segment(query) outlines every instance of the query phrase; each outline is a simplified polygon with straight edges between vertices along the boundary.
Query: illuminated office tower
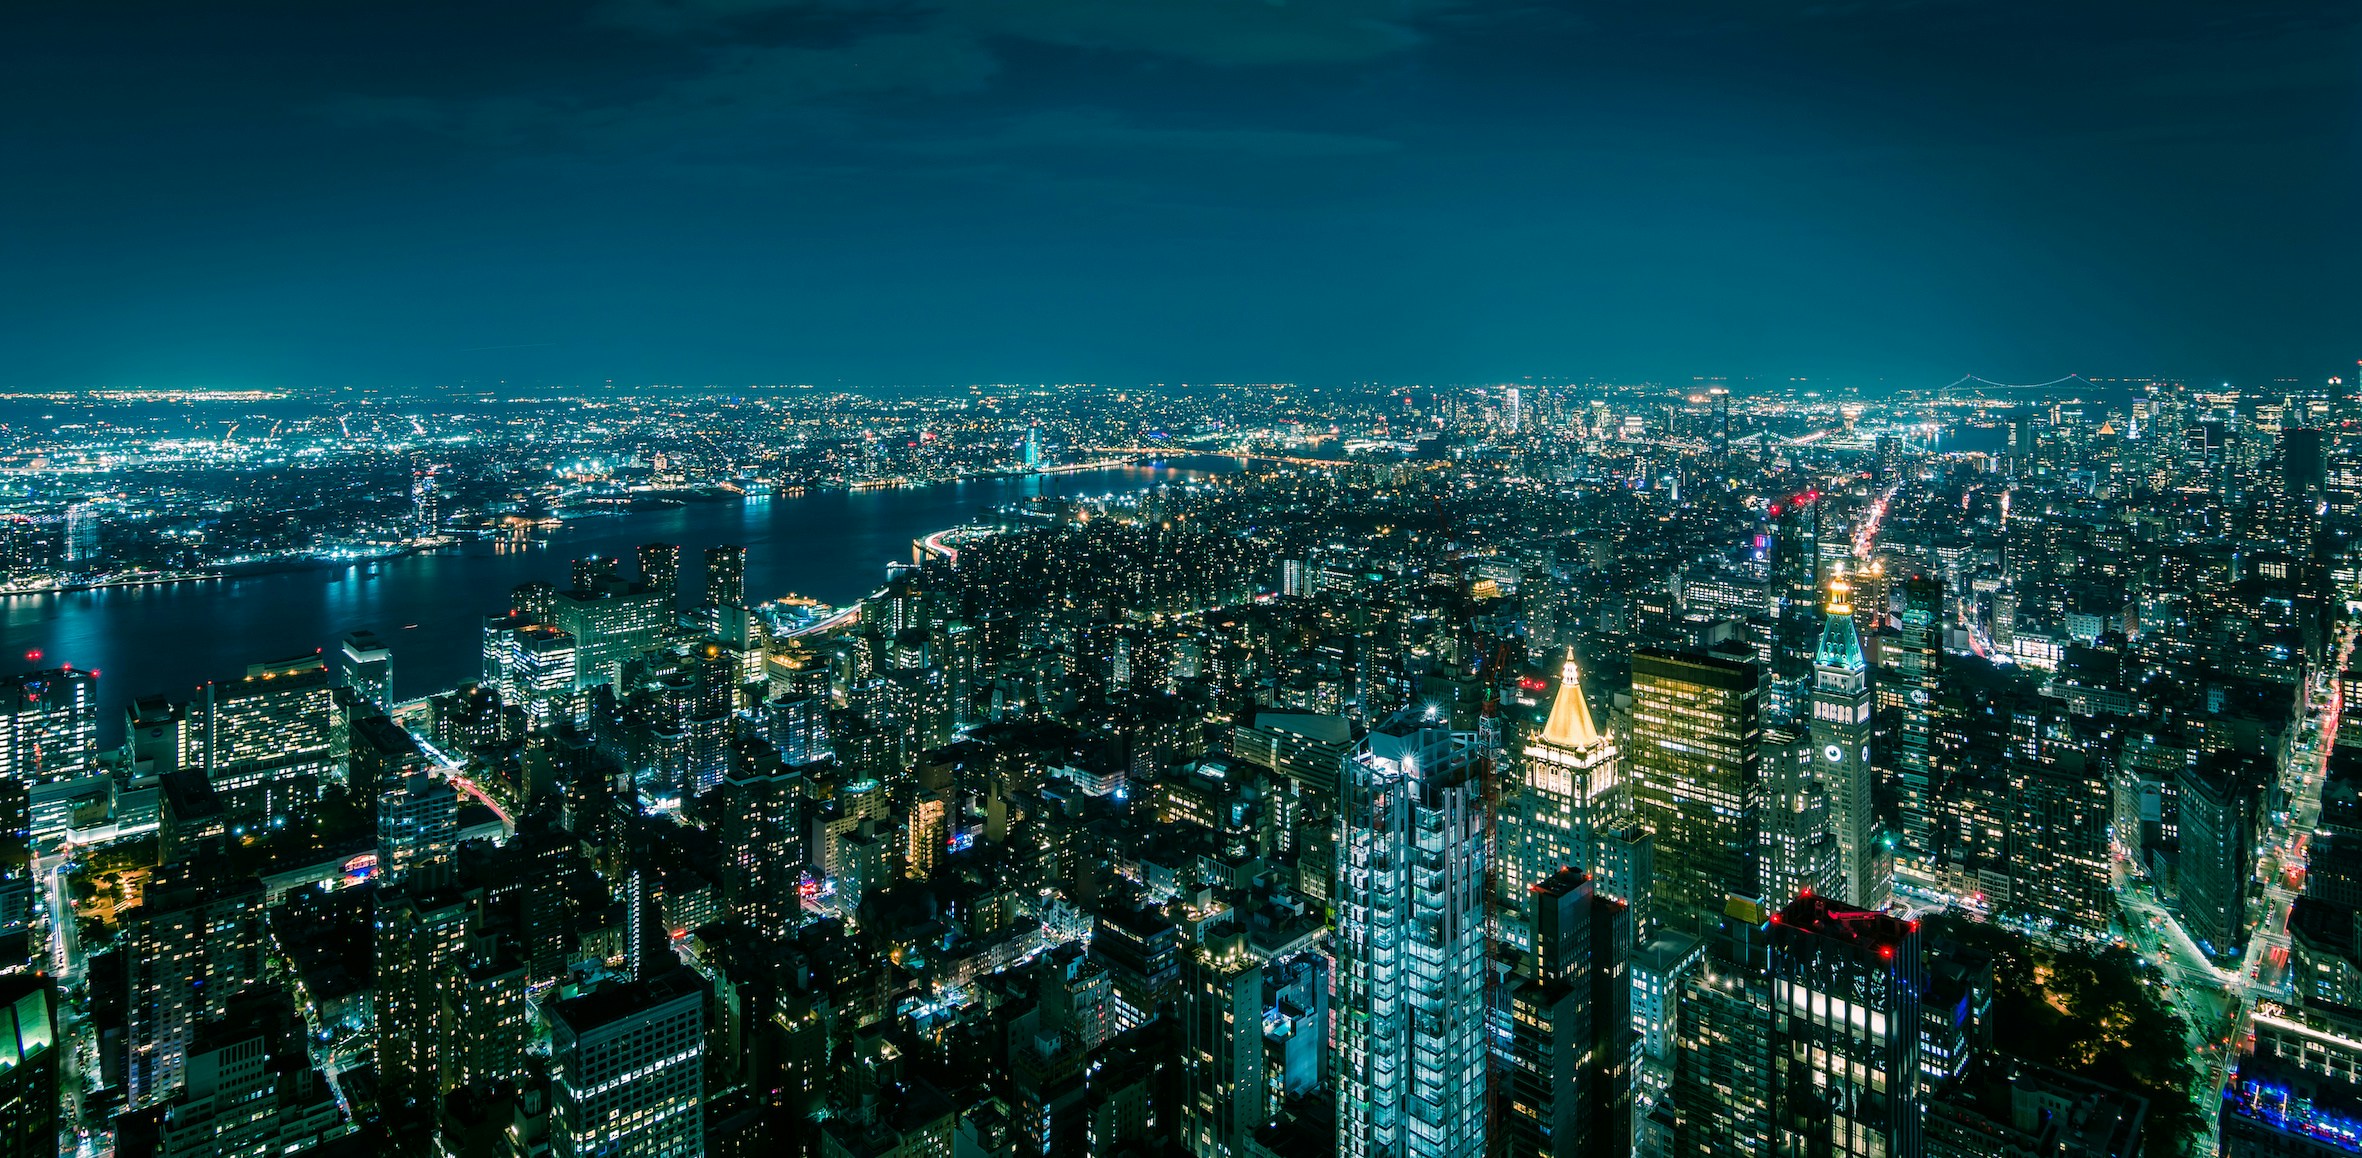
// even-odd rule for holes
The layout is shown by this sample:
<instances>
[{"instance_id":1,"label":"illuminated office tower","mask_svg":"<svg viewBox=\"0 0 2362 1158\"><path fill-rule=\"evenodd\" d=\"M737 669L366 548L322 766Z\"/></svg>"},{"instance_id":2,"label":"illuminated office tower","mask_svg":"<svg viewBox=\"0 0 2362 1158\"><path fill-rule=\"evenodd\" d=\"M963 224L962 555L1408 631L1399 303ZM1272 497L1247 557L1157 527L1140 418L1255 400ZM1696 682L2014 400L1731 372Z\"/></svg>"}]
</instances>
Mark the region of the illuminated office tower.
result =
<instances>
[{"instance_id":1,"label":"illuminated office tower","mask_svg":"<svg viewBox=\"0 0 2362 1158\"><path fill-rule=\"evenodd\" d=\"M382 714L393 714L394 704L391 649L373 632L363 630L351 633L344 638L340 651L338 685L351 690L356 700Z\"/></svg>"},{"instance_id":2,"label":"illuminated office tower","mask_svg":"<svg viewBox=\"0 0 2362 1158\"><path fill-rule=\"evenodd\" d=\"M1531 885L1568 868L1590 871L1595 865L1594 828L1618 813L1619 788L1613 744L1596 729L1581 686L1579 669L1569 647L1550 713L1540 734L1523 748L1523 783L1517 823L1518 848L1504 851L1505 893L1521 906Z\"/></svg>"},{"instance_id":3,"label":"illuminated office tower","mask_svg":"<svg viewBox=\"0 0 2362 1158\"><path fill-rule=\"evenodd\" d=\"M1772 1016L1765 958L1767 923L1759 903L1733 896L1706 939L1705 952L1681 983L1676 1029L1677 1049L1670 1105L1675 1122L1673 1152L1685 1158L1769 1158L1770 1146L1775 1060L1772 1050Z\"/></svg>"},{"instance_id":4,"label":"illuminated office tower","mask_svg":"<svg viewBox=\"0 0 2362 1158\"><path fill-rule=\"evenodd\" d=\"M652 979L628 982L545 1005L553 1061L551 1151L555 1158L686 1158L704 1153L703 1087L705 991L693 971L676 969Z\"/></svg>"},{"instance_id":5,"label":"illuminated office tower","mask_svg":"<svg viewBox=\"0 0 2362 1158\"><path fill-rule=\"evenodd\" d=\"M1883 913L1843 907L1824 897L1798 897L1783 910L1769 931L1769 969L1772 1012L1771 1056L1776 1059L1772 1111L1773 1153L1836 1158L1918 1158L1922 1154L1920 1089L1921 995L1926 982L1918 924Z\"/></svg>"},{"instance_id":6,"label":"illuminated office tower","mask_svg":"<svg viewBox=\"0 0 2362 1158\"><path fill-rule=\"evenodd\" d=\"M49 977L27 973L0 975L0 1158L54 1158L59 1152L62 1057L56 1019L57 991Z\"/></svg>"},{"instance_id":7,"label":"illuminated office tower","mask_svg":"<svg viewBox=\"0 0 2362 1158\"><path fill-rule=\"evenodd\" d=\"M1866 661L1855 626L1849 588L1841 570L1830 580L1825 625L1815 657L1809 738L1814 770L1827 789L1840 863L1840 898L1865 909L1882 908L1892 898L1892 852L1884 844L1873 801L1874 773L1870 757L1872 697Z\"/></svg>"},{"instance_id":8,"label":"illuminated office tower","mask_svg":"<svg viewBox=\"0 0 2362 1158\"><path fill-rule=\"evenodd\" d=\"M1942 789L1939 761L1942 636L1944 621L1944 586L1940 578L1915 574L1902 582L1902 600L1892 662L1901 690L1893 765L1899 817L1897 860L1924 879L1931 879L1941 850L1937 845L1937 795Z\"/></svg>"},{"instance_id":9,"label":"illuminated office tower","mask_svg":"<svg viewBox=\"0 0 2362 1158\"><path fill-rule=\"evenodd\" d=\"M622 665L656 648L673 618L669 602L653 591L620 591L611 589L596 594L580 591L559 592L551 598L549 624L567 633L576 641L574 684L578 689L619 682Z\"/></svg>"},{"instance_id":10,"label":"illuminated office tower","mask_svg":"<svg viewBox=\"0 0 2362 1158\"><path fill-rule=\"evenodd\" d=\"M677 600L681 549L677 544L658 542L641 545L636 551L641 584L650 590L661 594L669 604Z\"/></svg>"},{"instance_id":11,"label":"illuminated office tower","mask_svg":"<svg viewBox=\"0 0 2362 1158\"><path fill-rule=\"evenodd\" d=\"M28 786L75 778L92 770L97 759L97 725L96 672L61 667L0 678L0 777Z\"/></svg>"},{"instance_id":12,"label":"illuminated office tower","mask_svg":"<svg viewBox=\"0 0 2362 1158\"><path fill-rule=\"evenodd\" d=\"M1374 729L1347 760L1341 777L1342 825L1337 871L1338 1151L1341 1158L1473 1158L1486 1153L1485 923L1486 829L1473 742L1405 716Z\"/></svg>"},{"instance_id":13,"label":"illuminated office tower","mask_svg":"<svg viewBox=\"0 0 2362 1158\"><path fill-rule=\"evenodd\" d=\"M1631 952L1629 913L1623 904L1597 895L1590 878L1579 870L1563 869L1531 885L1534 950L1515 978L1507 1082L1504 1151L1513 1158L1623 1158L1631 1152L1634 1048L1629 967Z\"/></svg>"},{"instance_id":14,"label":"illuminated office tower","mask_svg":"<svg viewBox=\"0 0 2362 1158\"><path fill-rule=\"evenodd\" d=\"M316 801L324 781L334 778L335 709L330 672L321 656L314 654L249 665L243 679L207 684L199 708L198 734L209 781L232 823L276 825Z\"/></svg>"},{"instance_id":15,"label":"illuminated office tower","mask_svg":"<svg viewBox=\"0 0 2362 1158\"><path fill-rule=\"evenodd\" d=\"M1842 859L1834 828L1828 791L1815 766L1822 761L1807 734L1792 725L1766 729L1761 743L1764 792L1759 880L1768 896L1793 896L1807 892L1830 894L1842 887Z\"/></svg>"},{"instance_id":16,"label":"illuminated office tower","mask_svg":"<svg viewBox=\"0 0 2362 1158\"><path fill-rule=\"evenodd\" d=\"M1655 896L1660 924L1679 925L1688 912L1719 913L1728 894L1755 895L1760 821L1759 682L1754 664L1645 647L1633 655L1632 749L1626 762L1635 812L1656 834Z\"/></svg>"},{"instance_id":17,"label":"illuminated office tower","mask_svg":"<svg viewBox=\"0 0 2362 1158\"><path fill-rule=\"evenodd\" d=\"M64 561L68 563L95 563L100 557L100 534L104 519L97 503L85 500L68 504L65 513L65 525L62 545Z\"/></svg>"},{"instance_id":18,"label":"illuminated office tower","mask_svg":"<svg viewBox=\"0 0 2362 1158\"><path fill-rule=\"evenodd\" d=\"M556 627L518 623L511 618L493 619L486 647L495 654L499 672L493 683L504 704L519 707L524 713L529 727L537 730L573 717L571 694L578 669L577 644L573 635Z\"/></svg>"},{"instance_id":19,"label":"illuminated office tower","mask_svg":"<svg viewBox=\"0 0 2362 1158\"><path fill-rule=\"evenodd\" d=\"M228 874L216 859L172 863L156 870L137 905L123 914L123 948L128 972L126 1097L133 1110L163 1103L183 1085L188 1047L205 1022L225 1015L230 1000L260 983L264 970L264 897L259 877Z\"/></svg>"},{"instance_id":20,"label":"illuminated office tower","mask_svg":"<svg viewBox=\"0 0 2362 1158\"><path fill-rule=\"evenodd\" d=\"M705 568L705 604L714 607L746 607L746 548L738 545L721 545L709 548L704 552Z\"/></svg>"}]
</instances>

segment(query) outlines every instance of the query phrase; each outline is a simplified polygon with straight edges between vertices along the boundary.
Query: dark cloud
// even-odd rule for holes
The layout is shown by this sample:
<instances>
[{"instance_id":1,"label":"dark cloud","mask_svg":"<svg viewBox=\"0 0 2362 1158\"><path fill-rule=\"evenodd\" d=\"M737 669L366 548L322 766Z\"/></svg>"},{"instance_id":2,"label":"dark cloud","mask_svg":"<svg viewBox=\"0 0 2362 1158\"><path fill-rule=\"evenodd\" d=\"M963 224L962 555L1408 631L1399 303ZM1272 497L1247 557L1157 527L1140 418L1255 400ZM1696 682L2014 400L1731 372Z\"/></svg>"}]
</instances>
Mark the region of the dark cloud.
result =
<instances>
[{"instance_id":1,"label":"dark cloud","mask_svg":"<svg viewBox=\"0 0 2362 1158\"><path fill-rule=\"evenodd\" d=\"M1064 0L924 0L882 5L844 0L613 0L596 11L596 19L616 27L674 36L759 35L766 30L885 14L953 35L982 40L1011 38L1082 49L1148 53L1225 66L1352 62L1400 52L1420 43L1417 21L1441 8L1432 0Z\"/></svg>"},{"instance_id":2,"label":"dark cloud","mask_svg":"<svg viewBox=\"0 0 2362 1158\"><path fill-rule=\"evenodd\" d=\"M15 5L0 11L0 145L13 169L0 191L0 380L439 380L485 373L665 380L1382 377L1747 373L2048 377L2064 369L2265 377L2350 358L2362 237L2350 226L2362 163L2362 6L2308 3L1695 0L1681 5L1308 0L223 0L185 6ZM478 352L520 332L552 346Z\"/></svg>"}]
</instances>

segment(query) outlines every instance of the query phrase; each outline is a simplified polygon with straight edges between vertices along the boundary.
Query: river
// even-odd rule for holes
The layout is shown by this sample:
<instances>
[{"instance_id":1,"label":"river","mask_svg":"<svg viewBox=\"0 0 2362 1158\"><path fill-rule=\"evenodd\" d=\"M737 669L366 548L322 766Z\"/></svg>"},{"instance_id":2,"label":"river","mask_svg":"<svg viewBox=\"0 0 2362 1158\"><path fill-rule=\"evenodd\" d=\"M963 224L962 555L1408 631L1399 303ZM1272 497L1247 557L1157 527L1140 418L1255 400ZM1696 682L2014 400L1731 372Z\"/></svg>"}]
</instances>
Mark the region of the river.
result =
<instances>
[{"instance_id":1,"label":"river","mask_svg":"<svg viewBox=\"0 0 2362 1158\"><path fill-rule=\"evenodd\" d=\"M1136 466L892 489L694 503L673 509L579 519L523 547L473 542L451 549L344 568L300 569L235 579L0 598L0 672L67 664L99 673L101 742L119 741L124 708L137 697L160 693L183 699L204 681L241 676L249 663L322 649L332 655L346 632L374 629L392 649L397 697L416 697L478 677L481 617L504 610L511 589L533 579L565 585L571 559L590 554L618 555L629 575L637 545L661 540L682 546L681 588L686 602L703 590L703 550L730 542L748 547L746 591L759 602L793 592L840 605L866 595L884 580L888 563L909 561L913 538L973 519L988 507L1033 496L1076 496L1130 490L1202 473L1169 467Z\"/></svg>"}]
</instances>

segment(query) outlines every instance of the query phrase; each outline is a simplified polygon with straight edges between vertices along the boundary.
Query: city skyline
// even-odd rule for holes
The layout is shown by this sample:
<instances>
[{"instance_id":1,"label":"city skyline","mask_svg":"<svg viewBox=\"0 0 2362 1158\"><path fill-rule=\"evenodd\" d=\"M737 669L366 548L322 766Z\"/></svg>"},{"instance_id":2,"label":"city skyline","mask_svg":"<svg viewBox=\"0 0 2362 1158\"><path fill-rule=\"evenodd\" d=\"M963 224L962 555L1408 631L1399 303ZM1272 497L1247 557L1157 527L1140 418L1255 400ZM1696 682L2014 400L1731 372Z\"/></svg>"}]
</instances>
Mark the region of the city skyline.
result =
<instances>
[{"instance_id":1,"label":"city skyline","mask_svg":"<svg viewBox=\"0 0 2362 1158\"><path fill-rule=\"evenodd\" d=\"M0 14L0 410L0 1158L2284 1158L2362 1154L2362 403L2362 8L2310 0L1704 0L1673 6L1474 0L237 0L139 10L34 1Z\"/></svg>"}]
</instances>

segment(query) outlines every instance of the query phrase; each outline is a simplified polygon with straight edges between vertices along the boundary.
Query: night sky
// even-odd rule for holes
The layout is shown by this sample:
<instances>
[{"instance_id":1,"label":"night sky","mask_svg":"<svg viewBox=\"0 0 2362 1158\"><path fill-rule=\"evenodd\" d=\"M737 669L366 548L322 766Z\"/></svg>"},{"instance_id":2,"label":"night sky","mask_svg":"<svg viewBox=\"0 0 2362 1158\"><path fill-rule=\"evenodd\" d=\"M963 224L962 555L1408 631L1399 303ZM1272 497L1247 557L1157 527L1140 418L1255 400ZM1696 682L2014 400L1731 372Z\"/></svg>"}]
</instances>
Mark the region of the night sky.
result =
<instances>
[{"instance_id":1,"label":"night sky","mask_svg":"<svg viewBox=\"0 0 2362 1158\"><path fill-rule=\"evenodd\" d=\"M18 0L0 15L0 388L580 382L1384 381L1483 382L1533 375L1674 380L1705 373L1937 385L1967 371L2021 382L2064 374L2313 379L2361 356L2362 5L2347 3L1580 2L1510 5L1348 0L701 0L118 3Z\"/></svg>"}]
</instances>

